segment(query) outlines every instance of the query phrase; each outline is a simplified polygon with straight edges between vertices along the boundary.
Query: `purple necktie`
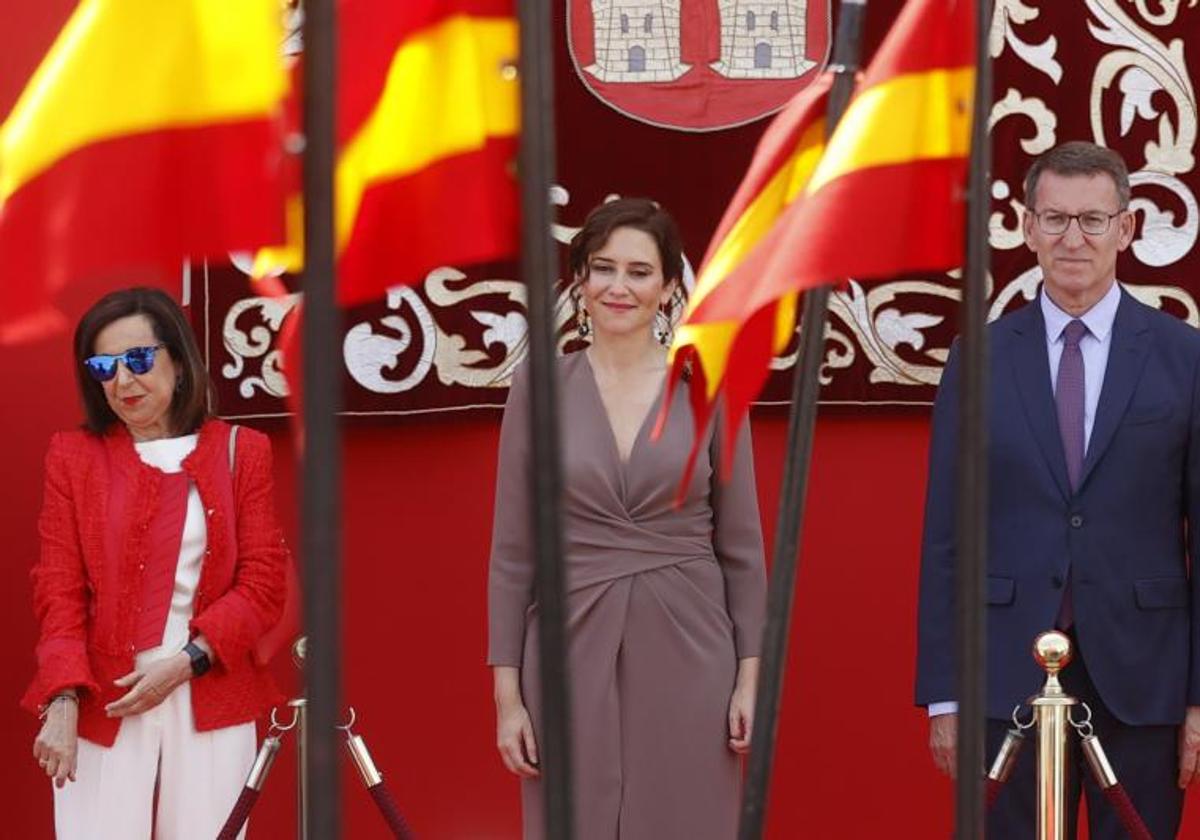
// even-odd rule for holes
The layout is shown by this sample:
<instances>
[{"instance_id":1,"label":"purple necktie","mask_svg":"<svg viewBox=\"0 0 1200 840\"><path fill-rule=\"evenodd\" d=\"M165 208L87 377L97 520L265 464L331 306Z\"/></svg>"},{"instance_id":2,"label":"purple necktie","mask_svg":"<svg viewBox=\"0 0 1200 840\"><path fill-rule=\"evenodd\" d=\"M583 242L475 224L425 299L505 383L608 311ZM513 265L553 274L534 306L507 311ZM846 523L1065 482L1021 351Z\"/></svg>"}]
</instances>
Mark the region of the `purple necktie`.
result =
<instances>
[{"instance_id":1,"label":"purple necktie","mask_svg":"<svg viewBox=\"0 0 1200 840\"><path fill-rule=\"evenodd\" d=\"M1063 331L1064 345L1057 373L1055 397L1060 435L1066 462L1068 478L1072 494L1078 489L1085 453L1085 392L1084 363L1079 342L1088 331L1086 326L1080 319L1074 319L1067 324ZM1068 566L1062 601L1057 620L1057 626L1062 630L1069 629L1073 621L1071 570Z\"/></svg>"},{"instance_id":2,"label":"purple necktie","mask_svg":"<svg viewBox=\"0 0 1200 840\"><path fill-rule=\"evenodd\" d=\"M1063 331L1064 345L1057 374L1055 397L1060 434L1064 452L1071 491L1076 492L1082 470L1085 448L1085 425L1084 420L1085 400L1084 364L1079 342L1087 332L1087 327L1081 320L1075 319L1067 324Z\"/></svg>"}]
</instances>

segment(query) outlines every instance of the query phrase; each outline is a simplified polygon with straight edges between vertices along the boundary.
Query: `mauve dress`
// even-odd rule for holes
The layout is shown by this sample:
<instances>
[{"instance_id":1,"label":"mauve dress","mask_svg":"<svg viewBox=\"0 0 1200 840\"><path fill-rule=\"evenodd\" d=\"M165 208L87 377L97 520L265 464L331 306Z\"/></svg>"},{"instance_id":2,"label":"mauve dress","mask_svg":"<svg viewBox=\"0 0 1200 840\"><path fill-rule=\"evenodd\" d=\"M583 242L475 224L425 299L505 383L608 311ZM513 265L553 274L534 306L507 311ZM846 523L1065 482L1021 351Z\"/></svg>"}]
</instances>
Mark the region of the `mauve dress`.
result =
<instances>
[{"instance_id":1,"label":"mauve dress","mask_svg":"<svg viewBox=\"0 0 1200 840\"><path fill-rule=\"evenodd\" d=\"M732 840L736 835L741 779L739 758L728 748L728 707L739 657L758 656L765 610L765 573L749 431L743 424L729 482L717 481L710 464L710 445L703 446L682 507L673 504L694 433L685 390L678 390L662 439L649 440L662 396L643 423L627 463L622 463L589 361L581 351L558 361L564 483L562 503L565 548L575 836L580 840ZM534 557L530 535L529 448L526 370L515 375L502 423L489 583L489 665L520 666L522 691L540 745L537 616L533 599ZM544 838L541 781L522 780L525 839Z\"/></svg>"}]
</instances>

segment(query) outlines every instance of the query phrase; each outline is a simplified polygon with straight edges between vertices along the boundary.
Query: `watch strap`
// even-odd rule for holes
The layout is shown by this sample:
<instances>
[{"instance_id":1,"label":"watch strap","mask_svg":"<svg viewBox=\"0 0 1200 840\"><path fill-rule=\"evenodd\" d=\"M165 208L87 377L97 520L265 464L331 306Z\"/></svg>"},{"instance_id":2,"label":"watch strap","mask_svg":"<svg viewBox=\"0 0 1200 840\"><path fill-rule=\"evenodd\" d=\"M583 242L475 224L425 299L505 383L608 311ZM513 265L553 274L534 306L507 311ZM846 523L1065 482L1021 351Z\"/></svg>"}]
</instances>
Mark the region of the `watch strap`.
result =
<instances>
[{"instance_id":1,"label":"watch strap","mask_svg":"<svg viewBox=\"0 0 1200 840\"><path fill-rule=\"evenodd\" d=\"M197 677L203 676L211 667L211 661L207 653L193 641L190 641L184 646L183 650L189 657L193 675Z\"/></svg>"}]
</instances>

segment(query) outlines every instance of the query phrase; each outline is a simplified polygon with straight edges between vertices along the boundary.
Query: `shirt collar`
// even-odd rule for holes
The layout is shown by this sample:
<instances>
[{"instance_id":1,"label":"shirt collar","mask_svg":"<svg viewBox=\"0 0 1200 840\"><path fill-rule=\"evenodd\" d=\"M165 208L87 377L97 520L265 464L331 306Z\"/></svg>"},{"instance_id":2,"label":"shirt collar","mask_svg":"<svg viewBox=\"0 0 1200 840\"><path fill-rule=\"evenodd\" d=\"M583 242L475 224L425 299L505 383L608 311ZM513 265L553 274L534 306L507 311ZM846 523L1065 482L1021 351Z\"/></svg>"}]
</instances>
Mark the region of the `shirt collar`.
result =
<instances>
[{"instance_id":1,"label":"shirt collar","mask_svg":"<svg viewBox=\"0 0 1200 840\"><path fill-rule=\"evenodd\" d=\"M1087 327L1090 334L1101 342L1107 340L1113 326L1120 301L1121 292L1119 282L1114 282L1107 293L1101 299L1079 318ZM1041 307L1046 329L1047 339L1051 342L1059 341L1066 326L1074 317L1060 308L1047 294L1043 285L1040 296Z\"/></svg>"}]
</instances>

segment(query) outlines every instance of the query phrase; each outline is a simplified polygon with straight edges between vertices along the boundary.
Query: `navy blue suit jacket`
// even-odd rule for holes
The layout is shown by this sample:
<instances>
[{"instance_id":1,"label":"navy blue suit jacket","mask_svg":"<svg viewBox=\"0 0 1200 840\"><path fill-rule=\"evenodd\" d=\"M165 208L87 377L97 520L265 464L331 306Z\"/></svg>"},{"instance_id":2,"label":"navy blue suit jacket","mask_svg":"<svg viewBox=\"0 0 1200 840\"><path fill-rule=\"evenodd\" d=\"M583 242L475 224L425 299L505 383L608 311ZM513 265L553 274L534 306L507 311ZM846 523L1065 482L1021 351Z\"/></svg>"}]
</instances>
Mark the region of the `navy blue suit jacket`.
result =
<instances>
[{"instance_id":1,"label":"navy blue suit jacket","mask_svg":"<svg viewBox=\"0 0 1200 840\"><path fill-rule=\"evenodd\" d=\"M1068 567L1073 569L1074 626L1091 678L1109 710L1128 725L1179 724L1188 705L1200 705L1199 575L1189 573L1188 557L1198 556L1200 524L1200 333L1172 316L1142 305L1123 290L1111 337L1110 354L1078 490L1071 493L1057 425L1043 317L1038 300L990 324L987 579L987 716L1002 719L1039 689L1045 678L1030 655L1035 635L1054 626ZM920 705L956 699L955 556L959 375L957 344L951 350L935 403L920 580L916 701Z\"/></svg>"}]
</instances>

